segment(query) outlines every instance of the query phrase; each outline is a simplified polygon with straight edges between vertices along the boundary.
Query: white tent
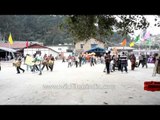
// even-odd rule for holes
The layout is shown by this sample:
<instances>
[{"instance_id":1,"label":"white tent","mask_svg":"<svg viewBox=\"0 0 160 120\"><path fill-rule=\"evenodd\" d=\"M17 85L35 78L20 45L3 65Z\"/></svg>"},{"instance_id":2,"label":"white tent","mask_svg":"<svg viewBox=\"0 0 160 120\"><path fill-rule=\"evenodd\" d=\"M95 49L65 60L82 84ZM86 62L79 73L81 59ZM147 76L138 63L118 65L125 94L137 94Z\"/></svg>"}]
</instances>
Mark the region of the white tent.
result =
<instances>
[{"instance_id":1,"label":"white tent","mask_svg":"<svg viewBox=\"0 0 160 120\"><path fill-rule=\"evenodd\" d=\"M17 51L11 48L1 47L0 46L0 50L7 51L7 52L11 52L15 53Z\"/></svg>"}]
</instances>

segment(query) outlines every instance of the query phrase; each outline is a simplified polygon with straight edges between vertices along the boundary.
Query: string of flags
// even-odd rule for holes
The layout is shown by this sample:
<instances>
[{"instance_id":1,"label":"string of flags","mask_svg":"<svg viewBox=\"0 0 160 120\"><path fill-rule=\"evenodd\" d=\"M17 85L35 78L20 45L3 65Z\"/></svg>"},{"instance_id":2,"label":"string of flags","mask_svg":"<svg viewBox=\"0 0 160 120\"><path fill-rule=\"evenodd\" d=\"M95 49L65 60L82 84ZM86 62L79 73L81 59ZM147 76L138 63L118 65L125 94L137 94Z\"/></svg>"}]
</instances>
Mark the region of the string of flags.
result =
<instances>
[{"instance_id":1,"label":"string of flags","mask_svg":"<svg viewBox=\"0 0 160 120\"><path fill-rule=\"evenodd\" d=\"M136 36L136 38L131 42L130 42L129 46L132 47L136 44L138 43L138 44L143 42L144 43L147 45L151 45L152 43L150 36L150 32L146 32L144 33L142 34L144 35L140 35L140 34ZM11 33L9 35L8 41L11 46L13 43L13 41ZM121 43L121 44L124 48L125 45L126 47L127 41L125 38ZM28 49L28 40L26 40L26 46Z\"/></svg>"},{"instance_id":2,"label":"string of flags","mask_svg":"<svg viewBox=\"0 0 160 120\"><path fill-rule=\"evenodd\" d=\"M131 42L130 42L129 46L132 47L136 44L144 43L144 44L148 45L152 45L152 42L150 37L150 35L151 37L150 32L146 32L142 35L140 35L140 34L136 36L134 40Z\"/></svg>"}]
</instances>

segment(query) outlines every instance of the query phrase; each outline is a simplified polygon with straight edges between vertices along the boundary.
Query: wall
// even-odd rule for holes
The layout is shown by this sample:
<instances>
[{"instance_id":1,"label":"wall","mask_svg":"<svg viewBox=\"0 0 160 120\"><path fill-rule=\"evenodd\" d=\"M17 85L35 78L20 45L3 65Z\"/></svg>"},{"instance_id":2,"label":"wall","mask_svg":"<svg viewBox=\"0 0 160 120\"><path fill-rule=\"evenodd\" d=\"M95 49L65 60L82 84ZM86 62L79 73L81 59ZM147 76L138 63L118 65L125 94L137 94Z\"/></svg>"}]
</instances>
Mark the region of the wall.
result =
<instances>
[{"instance_id":1,"label":"wall","mask_svg":"<svg viewBox=\"0 0 160 120\"><path fill-rule=\"evenodd\" d=\"M97 39L92 38L91 39L86 42L86 41L77 42L75 46L75 47L76 50L80 50L82 48L80 47L82 43L83 45L84 43L83 50L85 51L91 49L91 44L97 44L97 48L98 47L104 48L104 43L96 40Z\"/></svg>"},{"instance_id":2,"label":"wall","mask_svg":"<svg viewBox=\"0 0 160 120\"><path fill-rule=\"evenodd\" d=\"M66 50L70 47L67 46L46 46L58 52L68 52ZM57 49L60 48L61 48L61 50Z\"/></svg>"}]
</instances>

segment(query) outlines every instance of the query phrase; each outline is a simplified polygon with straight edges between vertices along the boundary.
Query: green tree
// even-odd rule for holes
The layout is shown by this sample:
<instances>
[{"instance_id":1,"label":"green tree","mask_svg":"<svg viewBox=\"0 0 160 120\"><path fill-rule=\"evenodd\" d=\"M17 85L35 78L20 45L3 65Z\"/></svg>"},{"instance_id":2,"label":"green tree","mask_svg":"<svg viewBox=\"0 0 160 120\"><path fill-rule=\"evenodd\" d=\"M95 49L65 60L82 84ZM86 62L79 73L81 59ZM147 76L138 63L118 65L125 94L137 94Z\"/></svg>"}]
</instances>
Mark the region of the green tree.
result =
<instances>
[{"instance_id":1,"label":"green tree","mask_svg":"<svg viewBox=\"0 0 160 120\"><path fill-rule=\"evenodd\" d=\"M70 35L67 33L59 29L59 23L60 25L63 21L65 17L66 16L44 15L1 15L0 18L0 30L1 38L7 41L10 31L12 34L13 40L18 41L26 41L24 40L33 41L38 41L42 42L46 45L56 45L60 43L65 43L63 42L69 43L73 41Z\"/></svg>"},{"instance_id":2,"label":"green tree","mask_svg":"<svg viewBox=\"0 0 160 120\"><path fill-rule=\"evenodd\" d=\"M127 37L128 34L134 32L134 30L141 29L146 29L149 25L149 24L146 19L143 15L71 15L70 17L69 15L61 26L62 29L66 31L71 35L73 36L75 41L80 41L86 39L86 40L92 37L99 38L110 38L116 30L118 32L116 33L123 35L121 36Z\"/></svg>"}]
</instances>

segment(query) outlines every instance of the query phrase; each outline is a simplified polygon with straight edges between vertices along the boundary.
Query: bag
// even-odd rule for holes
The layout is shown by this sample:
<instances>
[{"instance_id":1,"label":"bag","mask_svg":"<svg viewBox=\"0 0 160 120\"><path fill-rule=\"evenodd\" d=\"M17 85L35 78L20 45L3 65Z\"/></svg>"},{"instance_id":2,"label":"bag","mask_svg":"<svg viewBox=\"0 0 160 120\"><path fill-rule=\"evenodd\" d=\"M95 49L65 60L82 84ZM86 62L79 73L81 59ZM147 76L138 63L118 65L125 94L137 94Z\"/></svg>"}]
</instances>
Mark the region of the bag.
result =
<instances>
[{"instance_id":1,"label":"bag","mask_svg":"<svg viewBox=\"0 0 160 120\"><path fill-rule=\"evenodd\" d=\"M49 64L53 64L54 62L51 60L49 60Z\"/></svg>"},{"instance_id":2,"label":"bag","mask_svg":"<svg viewBox=\"0 0 160 120\"><path fill-rule=\"evenodd\" d=\"M47 60L43 60L42 63L42 64L46 65L47 64Z\"/></svg>"},{"instance_id":3,"label":"bag","mask_svg":"<svg viewBox=\"0 0 160 120\"><path fill-rule=\"evenodd\" d=\"M14 61L13 64L13 66L18 67L22 66L21 65L21 62L17 60L18 61Z\"/></svg>"},{"instance_id":4,"label":"bag","mask_svg":"<svg viewBox=\"0 0 160 120\"><path fill-rule=\"evenodd\" d=\"M40 61L36 61L35 64L38 65L40 64Z\"/></svg>"}]
</instances>

